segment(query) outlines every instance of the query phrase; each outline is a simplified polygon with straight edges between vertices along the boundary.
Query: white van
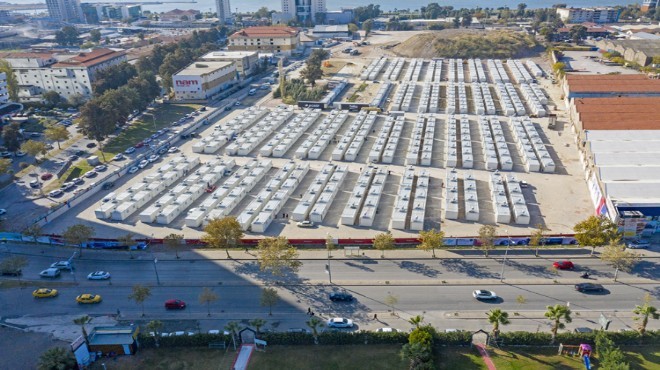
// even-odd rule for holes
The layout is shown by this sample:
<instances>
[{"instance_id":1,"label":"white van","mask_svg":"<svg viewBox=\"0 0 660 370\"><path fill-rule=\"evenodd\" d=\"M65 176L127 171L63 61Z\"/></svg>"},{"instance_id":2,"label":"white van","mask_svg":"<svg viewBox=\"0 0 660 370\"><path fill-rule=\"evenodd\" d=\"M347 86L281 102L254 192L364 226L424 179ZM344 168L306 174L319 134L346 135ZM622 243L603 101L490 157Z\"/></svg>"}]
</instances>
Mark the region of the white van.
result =
<instances>
[{"instance_id":1,"label":"white van","mask_svg":"<svg viewBox=\"0 0 660 370\"><path fill-rule=\"evenodd\" d=\"M51 278L55 278L61 275L60 269L56 268L48 268L48 269L41 271L40 276L42 277Z\"/></svg>"}]
</instances>

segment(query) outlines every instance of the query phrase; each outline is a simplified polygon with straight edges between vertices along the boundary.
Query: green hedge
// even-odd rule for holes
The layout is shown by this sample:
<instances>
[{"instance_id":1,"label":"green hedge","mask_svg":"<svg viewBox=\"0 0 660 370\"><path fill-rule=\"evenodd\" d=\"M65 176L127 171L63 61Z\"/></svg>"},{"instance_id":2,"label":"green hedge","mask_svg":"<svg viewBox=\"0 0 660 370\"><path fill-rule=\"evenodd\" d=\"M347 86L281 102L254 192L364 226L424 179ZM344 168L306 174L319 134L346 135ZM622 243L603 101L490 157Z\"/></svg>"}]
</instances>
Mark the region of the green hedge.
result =
<instances>
[{"instance_id":1,"label":"green hedge","mask_svg":"<svg viewBox=\"0 0 660 370\"><path fill-rule=\"evenodd\" d=\"M434 334L434 344L442 346L455 346L459 345L461 346L470 345L472 341L472 332L468 331L457 331L459 332L439 333Z\"/></svg>"},{"instance_id":2,"label":"green hedge","mask_svg":"<svg viewBox=\"0 0 660 370\"><path fill-rule=\"evenodd\" d=\"M309 345L314 344L313 336L308 333L297 332L293 333L283 332L270 332L268 333L260 334L259 337L261 339L266 340L269 345Z\"/></svg>"},{"instance_id":3,"label":"green hedge","mask_svg":"<svg viewBox=\"0 0 660 370\"><path fill-rule=\"evenodd\" d=\"M618 345L636 345L640 344L649 345L660 345L660 331L647 331L643 337L636 331L627 331L623 332L606 332L606 336ZM543 332L534 333L532 332L501 332L499 338L503 341L503 345L525 345L538 346L549 345L551 341L551 334ZM558 333L556 343L561 343L571 345L575 345L583 343L594 344L596 335L596 332L588 333L581 333L566 332L562 333Z\"/></svg>"},{"instance_id":4,"label":"green hedge","mask_svg":"<svg viewBox=\"0 0 660 370\"><path fill-rule=\"evenodd\" d=\"M170 337L163 337L159 338L159 343L161 348L180 347L208 347L208 343L219 342L226 342L228 346L230 342L230 336L219 334L196 334L190 336L186 335ZM141 348L155 348L155 338L150 336L140 335L139 341Z\"/></svg>"}]
</instances>

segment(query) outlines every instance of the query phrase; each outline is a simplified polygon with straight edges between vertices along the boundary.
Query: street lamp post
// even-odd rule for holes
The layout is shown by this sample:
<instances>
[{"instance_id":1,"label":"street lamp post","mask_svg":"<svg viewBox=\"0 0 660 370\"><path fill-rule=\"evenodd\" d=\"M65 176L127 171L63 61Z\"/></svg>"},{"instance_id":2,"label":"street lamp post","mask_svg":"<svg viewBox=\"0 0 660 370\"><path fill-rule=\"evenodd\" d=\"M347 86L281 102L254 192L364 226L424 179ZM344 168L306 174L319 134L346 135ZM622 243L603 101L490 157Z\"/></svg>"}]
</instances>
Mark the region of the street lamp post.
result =
<instances>
[{"instance_id":1,"label":"street lamp post","mask_svg":"<svg viewBox=\"0 0 660 370\"><path fill-rule=\"evenodd\" d=\"M328 273L329 279L329 283L332 284L332 279L330 261L330 249L329 249L327 244L330 236L329 234L325 234L327 235L326 240L327 257L326 272Z\"/></svg>"},{"instance_id":2,"label":"street lamp post","mask_svg":"<svg viewBox=\"0 0 660 370\"><path fill-rule=\"evenodd\" d=\"M512 242L507 229L506 234L507 232L507 249L506 247L505 255L503 260L501 274L500 281L503 281L504 279L504 272L506 264L509 248Z\"/></svg>"},{"instance_id":3,"label":"street lamp post","mask_svg":"<svg viewBox=\"0 0 660 370\"><path fill-rule=\"evenodd\" d=\"M154 268L157 280L157 284L160 285L159 274L158 276L157 266L157 262L158 262L157 258L154 258L153 262L154 264Z\"/></svg>"}]
</instances>

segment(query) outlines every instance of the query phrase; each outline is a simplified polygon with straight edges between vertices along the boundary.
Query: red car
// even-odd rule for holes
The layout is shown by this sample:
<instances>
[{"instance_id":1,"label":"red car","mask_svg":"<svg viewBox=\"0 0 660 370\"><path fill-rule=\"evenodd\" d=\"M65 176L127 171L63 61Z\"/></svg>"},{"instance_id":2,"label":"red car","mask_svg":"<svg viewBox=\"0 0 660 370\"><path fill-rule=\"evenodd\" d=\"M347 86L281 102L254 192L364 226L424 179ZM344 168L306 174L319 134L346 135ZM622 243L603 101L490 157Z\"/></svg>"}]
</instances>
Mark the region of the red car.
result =
<instances>
[{"instance_id":1,"label":"red car","mask_svg":"<svg viewBox=\"0 0 660 370\"><path fill-rule=\"evenodd\" d=\"M570 270L574 268L574 264L570 261L558 261L553 263L553 267L557 269L564 270Z\"/></svg>"},{"instance_id":2,"label":"red car","mask_svg":"<svg viewBox=\"0 0 660 370\"><path fill-rule=\"evenodd\" d=\"M52 177L53 179L53 174L49 173L46 173L40 176L41 180L46 181L51 179Z\"/></svg>"},{"instance_id":3,"label":"red car","mask_svg":"<svg viewBox=\"0 0 660 370\"><path fill-rule=\"evenodd\" d=\"M186 303L184 301L176 299L171 299L166 301L165 302L165 308L168 309L183 309L186 307Z\"/></svg>"},{"instance_id":4,"label":"red car","mask_svg":"<svg viewBox=\"0 0 660 370\"><path fill-rule=\"evenodd\" d=\"M135 146L135 148L140 148L144 146L145 145L144 142L140 141L142 142L138 142Z\"/></svg>"}]
</instances>

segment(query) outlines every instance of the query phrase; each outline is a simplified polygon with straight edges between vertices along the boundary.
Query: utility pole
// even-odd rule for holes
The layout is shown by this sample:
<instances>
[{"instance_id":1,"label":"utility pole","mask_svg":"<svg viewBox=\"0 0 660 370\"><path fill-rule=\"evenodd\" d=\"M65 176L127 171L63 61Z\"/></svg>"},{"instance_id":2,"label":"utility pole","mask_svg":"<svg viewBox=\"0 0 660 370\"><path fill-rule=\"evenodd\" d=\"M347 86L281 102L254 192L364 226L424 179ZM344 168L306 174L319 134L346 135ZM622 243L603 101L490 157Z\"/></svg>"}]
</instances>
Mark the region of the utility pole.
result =
<instances>
[{"instance_id":1,"label":"utility pole","mask_svg":"<svg viewBox=\"0 0 660 370\"><path fill-rule=\"evenodd\" d=\"M509 248L512 242L508 232L508 230L506 230L507 238L507 247L505 253L504 259L503 260L501 274L500 281L503 281L504 279L504 271L506 264Z\"/></svg>"}]
</instances>

